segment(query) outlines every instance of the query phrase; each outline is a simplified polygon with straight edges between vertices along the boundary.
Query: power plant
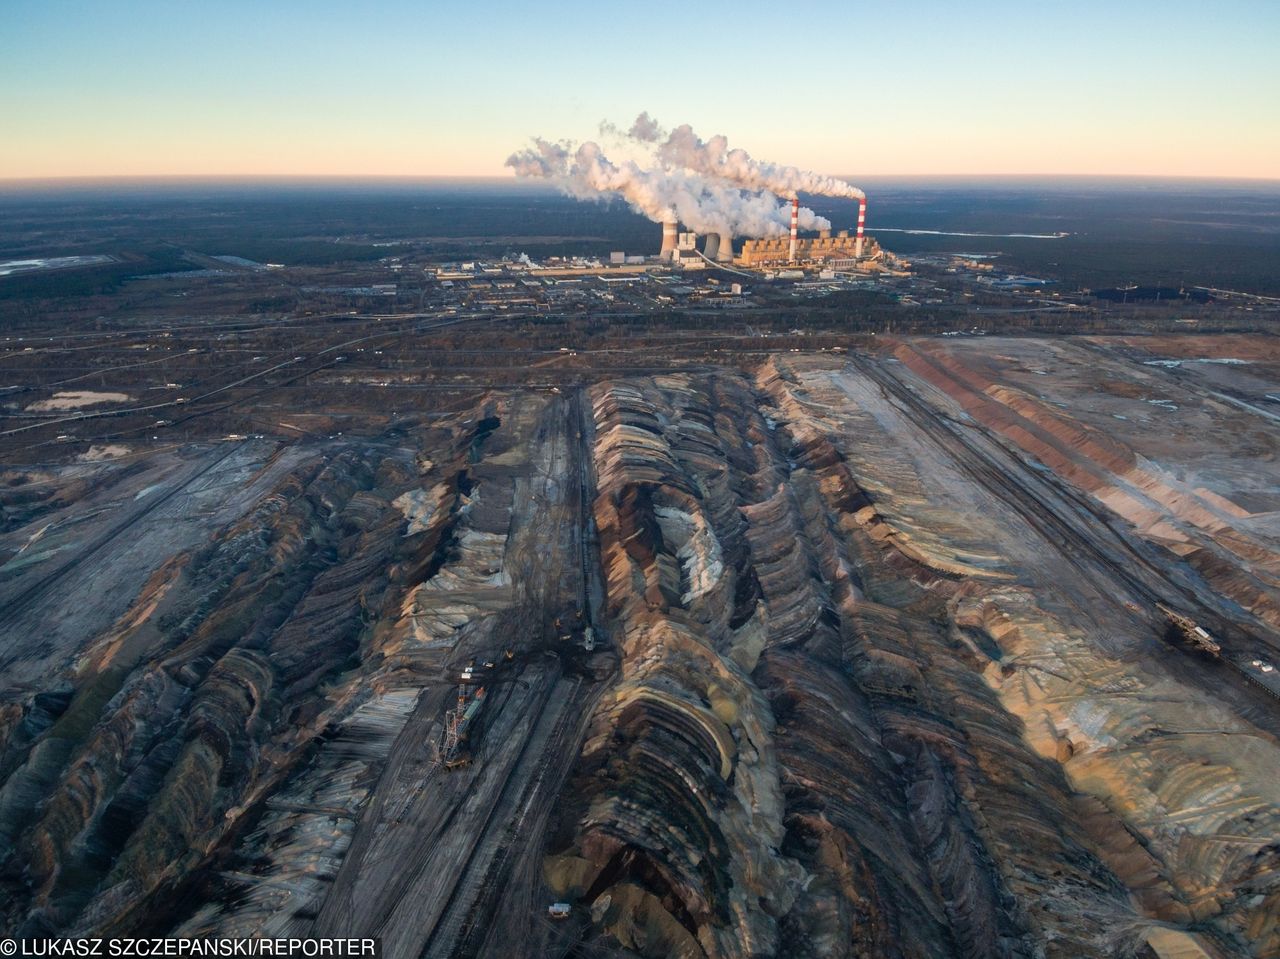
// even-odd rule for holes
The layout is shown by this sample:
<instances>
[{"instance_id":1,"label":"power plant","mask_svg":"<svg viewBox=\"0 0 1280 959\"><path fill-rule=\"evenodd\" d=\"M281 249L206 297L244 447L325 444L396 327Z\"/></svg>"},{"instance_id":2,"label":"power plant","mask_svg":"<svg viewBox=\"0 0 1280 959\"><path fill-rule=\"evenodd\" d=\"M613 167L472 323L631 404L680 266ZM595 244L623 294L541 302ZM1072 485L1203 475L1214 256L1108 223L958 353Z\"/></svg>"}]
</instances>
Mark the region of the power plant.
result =
<instances>
[{"instance_id":1,"label":"power plant","mask_svg":"<svg viewBox=\"0 0 1280 959\"><path fill-rule=\"evenodd\" d=\"M739 147L731 149L723 135L702 140L686 123L666 133L645 113L624 136L628 149L646 152L648 161L612 161L597 142L573 143L534 138L533 146L512 154L506 162L519 176L552 180L568 194L581 199L615 196L625 201L634 211L663 226L659 260L687 270L732 264L746 267L784 265L852 266L860 260L877 258L880 251L873 243L869 255L865 238L866 195L862 190L838 178L755 159ZM831 236L831 222L799 203L800 193L859 201L856 230ZM733 237L745 240L740 255L734 256ZM698 235L706 237L701 252L696 245ZM801 237L801 230L818 237Z\"/></svg>"},{"instance_id":2,"label":"power plant","mask_svg":"<svg viewBox=\"0 0 1280 959\"><path fill-rule=\"evenodd\" d=\"M685 269L702 269L712 265L732 265L747 268L769 268L810 265L842 269L855 268L860 261L874 261L881 253L879 245L865 236L866 197L859 198L856 226L852 232L846 229L835 232L828 228L818 229L815 236L802 236L799 229L799 198L793 197L790 203L790 229L786 236L744 239L739 253L735 256L732 235L726 231L706 234L700 254L697 250L698 233L680 231L678 223L669 220L662 223L662 243L658 256L660 260Z\"/></svg>"},{"instance_id":3,"label":"power plant","mask_svg":"<svg viewBox=\"0 0 1280 959\"><path fill-rule=\"evenodd\" d=\"M881 250L872 238L869 246L864 245L864 237L851 236L847 230L841 230L833 237L829 231L821 231L817 237L792 239L788 244L779 238L759 240L749 239L744 242L741 254L733 260L735 265L754 268L788 265L819 264L837 269L854 268L859 261L868 261L877 257Z\"/></svg>"}]
</instances>

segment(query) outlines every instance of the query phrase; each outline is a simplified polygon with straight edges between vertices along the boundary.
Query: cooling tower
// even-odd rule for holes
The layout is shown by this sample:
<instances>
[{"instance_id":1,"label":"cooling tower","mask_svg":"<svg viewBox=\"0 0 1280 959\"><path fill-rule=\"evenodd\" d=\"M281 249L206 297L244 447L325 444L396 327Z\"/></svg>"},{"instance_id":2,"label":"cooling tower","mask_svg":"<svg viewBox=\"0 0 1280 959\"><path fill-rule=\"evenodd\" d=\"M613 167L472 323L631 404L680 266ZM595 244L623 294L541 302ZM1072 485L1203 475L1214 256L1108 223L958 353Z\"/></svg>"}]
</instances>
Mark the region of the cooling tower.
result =
<instances>
[{"instance_id":1,"label":"cooling tower","mask_svg":"<svg viewBox=\"0 0 1280 959\"><path fill-rule=\"evenodd\" d=\"M673 220L662 223L663 232L662 244L659 256L662 259L670 260L674 255L677 247L677 240L678 224Z\"/></svg>"},{"instance_id":2,"label":"cooling tower","mask_svg":"<svg viewBox=\"0 0 1280 959\"><path fill-rule=\"evenodd\" d=\"M719 262L731 262L733 258L733 247L732 234L727 232L719 234L719 246L716 258Z\"/></svg>"},{"instance_id":3,"label":"cooling tower","mask_svg":"<svg viewBox=\"0 0 1280 959\"><path fill-rule=\"evenodd\" d=\"M711 233L706 236L704 247L703 254L707 259L714 260L717 258L720 244L720 235L716 233Z\"/></svg>"}]
</instances>

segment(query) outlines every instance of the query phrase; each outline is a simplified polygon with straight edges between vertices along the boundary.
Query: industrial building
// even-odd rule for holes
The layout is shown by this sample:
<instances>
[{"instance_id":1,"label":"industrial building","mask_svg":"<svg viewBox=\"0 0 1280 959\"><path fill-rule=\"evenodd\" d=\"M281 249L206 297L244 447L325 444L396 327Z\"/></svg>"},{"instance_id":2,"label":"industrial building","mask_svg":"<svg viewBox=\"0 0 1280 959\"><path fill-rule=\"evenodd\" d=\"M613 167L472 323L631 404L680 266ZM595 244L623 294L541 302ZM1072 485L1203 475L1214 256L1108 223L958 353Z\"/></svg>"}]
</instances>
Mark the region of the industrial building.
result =
<instances>
[{"instance_id":1,"label":"industrial building","mask_svg":"<svg viewBox=\"0 0 1280 959\"><path fill-rule=\"evenodd\" d=\"M707 234L702 251L697 250L697 234L681 231L674 218L663 223L663 236L659 259L681 269L702 269L715 264L733 265L750 268L776 267L780 265L818 264L837 269L853 268L861 260L878 258L882 252L875 240L865 237L866 201L860 201L856 231L842 230L833 236L830 229L820 231L817 237L800 237L798 229L799 199L792 197L790 236L744 240L740 255L734 256L732 236L728 232Z\"/></svg>"},{"instance_id":2,"label":"industrial building","mask_svg":"<svg viewBox=\"0 0 1280 959\"><path fill-rule=\"evenodd\" d=\"M860 258L875 258L879 253L879 247L874 238L865 238L861 257L857 253L858 240L845 229L833 236L827 231L823 231L815 238L798 237L792 254L790 238L752 239L744 241L741 254L732 261L737 265L751 267L776 266L789 263L824 263L840 268L852 267Z\"/></svg>"},{"instance_id":3,"label":"industrial building","mask_svg":"<svg viewBox=\"0 0 1280 959\"><path fill-rule=\"evenodd\" d=\"M708 234L704 244L704 249L700 256L696 248L697 233L679 233L677 220L672 219L663 223L663 239L659 255L659 259L686 267L701 268L706 265L706 260L723 263L730 263L733 259L732 237L728 232Z\"/></svg>"}]
</instances>

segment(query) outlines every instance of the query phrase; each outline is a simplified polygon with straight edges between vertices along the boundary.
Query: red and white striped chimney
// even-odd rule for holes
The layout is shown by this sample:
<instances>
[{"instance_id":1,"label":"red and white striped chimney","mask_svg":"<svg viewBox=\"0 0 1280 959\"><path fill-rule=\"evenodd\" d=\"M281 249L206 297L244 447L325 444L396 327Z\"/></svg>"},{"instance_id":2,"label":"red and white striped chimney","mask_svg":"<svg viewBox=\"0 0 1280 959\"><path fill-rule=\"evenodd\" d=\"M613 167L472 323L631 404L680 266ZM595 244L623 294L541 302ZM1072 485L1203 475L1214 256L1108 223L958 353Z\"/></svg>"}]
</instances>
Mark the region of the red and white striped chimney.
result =
<instances>
[{"instance_id":1,"label":"red and white striped chimney","mask_svg":"<svg viewBox=\"0 0 1280 959\"><path fill-rule=\"evenodd\" d=\"M796 259L798 224L798 214L799 204L798 197L794 197L792 201L792 207L790 229L789 263L794 264Z\"/></svg>"},{"instance_id":2,"label":"red and white striped chimney","mask_svg":"<svg viewBox=\"0 0 1280 959\"><path fill-rule=\"evenodd\" d=\"M864 239L864 232L866 213L866 200L864 196L859 202L859 208L856 233L855 257L859 259L862 255Z\"/></svg>"}]
</instances>

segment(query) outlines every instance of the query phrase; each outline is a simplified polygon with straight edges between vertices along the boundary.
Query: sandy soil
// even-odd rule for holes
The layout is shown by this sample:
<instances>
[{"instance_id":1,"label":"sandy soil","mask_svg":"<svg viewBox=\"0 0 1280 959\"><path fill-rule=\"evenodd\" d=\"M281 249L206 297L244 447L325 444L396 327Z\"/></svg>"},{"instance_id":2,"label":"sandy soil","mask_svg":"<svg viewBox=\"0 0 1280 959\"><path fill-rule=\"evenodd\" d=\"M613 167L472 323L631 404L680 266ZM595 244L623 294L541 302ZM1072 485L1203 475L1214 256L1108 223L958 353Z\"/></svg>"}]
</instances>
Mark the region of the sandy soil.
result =
<instances>
[{"instance_id":1,"label":"sandy soil","mask_svg":"<svg viewBox=\"0 0 1280 959\"><path fill-rule=\"evenodd\" d=\"M74 391L61 391L54 393L52 397L27 405L26 410L30 412L46 412L78 409L90 406L108 403L122 403L131 400L129 394L114 392Z\"/></svg>"},{"instance_id":2,"label":"sandy soil","mask_svg":"<svg viewBox=\"0 0 1280 959\"><path fill-rule=\"evenodd\" d=\"M92 445L89 450L77 457L78 461L93 463L125 456L130 453L130 448L120 444Z\"/></svg>"}]
</instances>

